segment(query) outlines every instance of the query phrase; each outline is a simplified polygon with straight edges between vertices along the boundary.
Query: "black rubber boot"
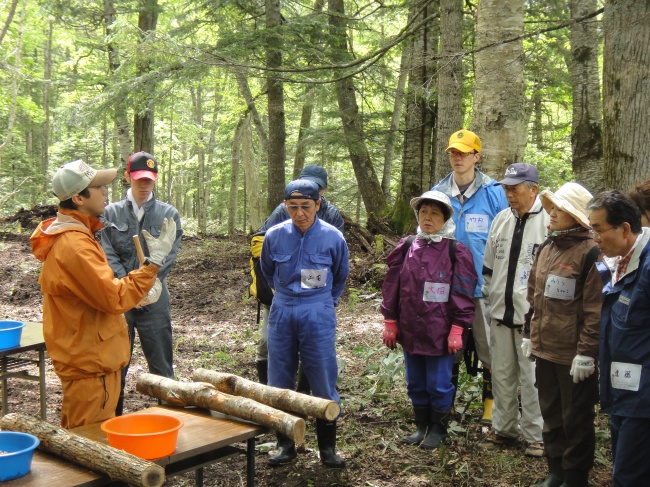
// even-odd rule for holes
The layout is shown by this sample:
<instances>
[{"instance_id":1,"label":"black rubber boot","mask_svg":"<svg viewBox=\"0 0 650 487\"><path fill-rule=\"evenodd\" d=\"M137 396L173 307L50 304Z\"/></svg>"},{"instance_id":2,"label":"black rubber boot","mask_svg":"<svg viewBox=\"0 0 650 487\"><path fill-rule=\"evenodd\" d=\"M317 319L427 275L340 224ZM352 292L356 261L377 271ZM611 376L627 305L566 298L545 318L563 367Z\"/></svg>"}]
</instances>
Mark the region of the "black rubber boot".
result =
<instances>
[{"instance_id":1,"label":"black rubber boot","mask_svg":"<svg viewBox=\"0 0 650 487\"><path fill-rule=\"evenodd\" d=\"M336 432L337 428L336 421L316 420L316 426L318 443L321 461L328 467L333 468L345 468L345 461L341 457L336 454Z\"/></svg>"},{"instance_id":2,"label":"black rubber boot","mask_svg":"<svg viewBox=\"0 0 650 487\"><path fill-rule=\"evenodd\" d=\"M297 383L296 392L297 392L309 395L311 391L310 385L301 363L299 365L297 377Z\"/></svg>"},{"instance_id":3,"label":"black rubber boot","mask_svg":"<svg viewBox=\"0 0 650 487\"><path fill-rule=\"evenodd\" d=\"M256 361L257 372L258 372L259 383L264 385L268 385L268 360L262 360L260 361Z\"/></svg>"},{"instance_id":4,"label":"black rubber boot","mask_svg":"<svg viewBox=\"0 0 650 487\"><path fill-rule=\"evenodd\" d=\"M452 367L452 372L451 381L454 388L452 400L451 413L453 416L455 413L455 404L456 394L458 389L459 371L460 367L460 363L454 363Z\"/></svg>"},{"instance_id":5,"label":"black rubber boot","mask_svg":"<svg viewBox=\"0 0 650 487\"><path fill-rule=\"evenodd\" d=\"M431 409L430 412L430 427L428 432L424 439L420 444L420 448L431 449L437 449L446 441L449 417L449 412L444 412Z\"/></svg>"},{"instance_id":6,"label":"black rubber boot","mask_svg":"<svg viewBox=\"0 0 650 487\"><path fill-rule=\"evenodd\" d=\"M410 436L403 437L401 441L406 444L419 445L426 435L430 419L430 409L428 406L422 407L417 407L413 407L415 417L416 431Z\"/></svg>"},{"instance_id":7,"label":"black rubber boot","mask_svg":"<svg viewBox=\"0 0 650 487\"><path fill-rule=\"evenodd\" d=\"M589 470L565 470L564 473L564 482L560 487L588 487Z\"/></svg>"},{"instance_id":8,"label":"black rubber boot","mask_svg":"<svg viewBox=\"0 0 650 487\"><path fill-rule=\"evenodd\" d=\"M278 453L272 456L270 456L268 462L270 466L277 466L289 463L297 457L295 442L283 435L277 433L277 439Z\"/></svg>"},{"instance_id":9,"label":"black rubber boot","mask_svg":"<svg viewBox=\"0 0 650 487\"><path fill-rule=\"evenodd\" d=\"M531 485L531 487L559 487L563 485L564 477L564 472L562 468L562 458L553 458L547 457L547 460L549 472L546 478L542 482Z\"/></svg>"}]
</instances>

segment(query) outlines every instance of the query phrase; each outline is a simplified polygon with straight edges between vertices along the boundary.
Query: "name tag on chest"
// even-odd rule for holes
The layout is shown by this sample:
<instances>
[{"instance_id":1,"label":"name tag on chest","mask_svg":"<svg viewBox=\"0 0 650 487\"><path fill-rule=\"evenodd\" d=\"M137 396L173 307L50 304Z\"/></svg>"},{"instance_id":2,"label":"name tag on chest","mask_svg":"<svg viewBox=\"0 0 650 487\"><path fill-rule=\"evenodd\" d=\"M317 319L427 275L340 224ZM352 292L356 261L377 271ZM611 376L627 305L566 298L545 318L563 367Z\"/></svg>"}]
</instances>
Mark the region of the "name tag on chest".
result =
<instances>
[{"instance_id":1,"label":"name tag on chest","mask_svg":"<svg viewBox=\"0 0 650 487\"><path fill-rule=\"evenodd\" d=\"M610 373L612 388L633 391L638 391L641 377L642 366L638 364L633 364L616 362L612 362Z\"/></svg>"},{"instance_id":2,"label":"name tag on chest","mask_svg":"<svg viewBox=\"0 0 650 487\"><path fill-rule=\"evenodd\" d=\"M327 283L328 269L318 269L314 270L308 269L301 269L301 288L311 289L325 287Z\"/></svg>"},{"instance_id":3,"label":"name tag on chest","mask_svg":"<svg viewBox=\"0 0 650 487\"><path fill-rule=\"evenodd\" d=\"M551 275L548 276L545 288L544 296L564 300L570 300L574 299L575 294L576 280L574 279Z\"/></svg>"},{"instance_id":4,"label":"name tag on chest","mask_svg":"<svg viewBox=\"0 0 650 487\"><path fill-rule=\"evenodd\" d=\"M469 233L471 232L476 233L488 233L488 226L489 220L488 215L480 214L467 214L465 218L465 231Z\"/></svg>"},{"instance_id":5,"label":"name tag on chest","mask_svg":"<svg viewBox=\"0 0 650 487\"><path fill-rule=\"evenodd\" d=\"M423 301L430 302L448 302L449 297L450 285L447 283L439 283L425 282L424 292L423 297Z\"/></svg>"}]
</instances>

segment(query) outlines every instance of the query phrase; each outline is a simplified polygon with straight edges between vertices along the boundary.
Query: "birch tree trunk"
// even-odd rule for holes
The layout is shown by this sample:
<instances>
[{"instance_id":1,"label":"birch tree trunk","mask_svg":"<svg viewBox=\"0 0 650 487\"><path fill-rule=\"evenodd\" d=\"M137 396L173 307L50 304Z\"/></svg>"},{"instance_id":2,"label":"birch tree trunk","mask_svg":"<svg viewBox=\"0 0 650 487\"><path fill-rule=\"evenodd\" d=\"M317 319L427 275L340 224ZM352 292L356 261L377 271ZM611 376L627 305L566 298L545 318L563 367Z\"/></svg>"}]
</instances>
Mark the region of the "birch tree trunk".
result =
<instances>
[{"instance_id":1,"label":"birch tree trunk","mask_svg":"<svg viewBox=\"0 0 650 487\"><path fill-rule=\"evenodd\" d=\"M265 0L266 10L266 23L267 35L266 58L267 67L269 68L267 80L268 114L269 143L268 148L268 185L267 208L273 208L283 200L285 183L286 133L284 107L284 97L283 84L278 75L273 69L278 69L282 67L282 54L283 42L281 30L282 18L280 10L280 0Z\"/></svg>"},{"instance_id":2,"label":"birch tree trunk","mask_svg":"<svg viewBox=\"0 0 650 487\"><path fill-rule=\"evenodd\" d=\"M255 231L262 226L266 215L263 209L263 203L261 197L261 192L259 186L259 169L256 163L253 145L253 140L251 122L251 115L249 112L245 118L241 133L241 159L243 163L246 187L246 191L249 200L250 230Z\"/></svg>"},{"instance_id":3,"label":"birch tree trunk","mask_svg":"<svg viewBox=\"0 0 650 487\"><path fill-rule=\"evenodd\" d=\"M440 58L438 62L438 104L437 125L434 156L434 169L433 180L434 184L450 172L449 158L445 151L450 135L463 127L462 97L464 80L463 75L463 47L462 43L463 29L463 0L440 0Z\"/></svg>"},{"instance_id":4,"label":"birch tree trunk","mask_svg":"<svg viewBox=\"0 0 650 487\"><path fill-rule=\"evenodd\" d=\"M571 77L573 106L572 133L571 137L573 153L572 165L576 181L582 184L594 194L604 190L602 130L602 106L600 93L598 28L596 19L591 19L572 25L570 30L571 56L568 66ZM570 0L571 18L579 18L597 10L597 0Z\"/></svg>"},{"instance_id":5,"label":"birch tree trunk","mask_svg":"<svg viewBox=\"0 0 650 487\"><path fill-rule=\"evenodd\" d=\"M634 185L645 181L650 174L650 77L650 3L632 0L611 0L605 4L604 19L604 30L605 40L603 78L604 106L604 167L606 188L616 188L626 191Z\"/></svg>"},{"instance_id":6,"label":"birch tree trunk","mask_svg":"<svg viewBox=\"0 0 650 487\"><path fill-rule=\"evenodd\" d=\"M228 219L227 226L229 235L235 234L237 210L237 201L239 177L239 170L241 159L241 146L242 132L244 123L244 119L241 119L236 127L233 139L232 153L231 179L230 183L228 209Z\"/></svg>"},{"instance_id":7,"label":"birch tree trunk","mask_svg":"<svg viewBox=\"0 0 650 487\"><path fill-rule=\"evenodd\" d=\"M205 150L203 137L203 115L202 111L203 101L203 91L200 83L195 87L190 87L193 103L194 122L198 133L196 141L194 145L194 150L197 155L198 169L196 213L197 218L198 234L206 234L206 206L205 189L207 185L205 175Z\"/></svg>"},{"instance_id":8,"label":"birch tree trunk","mask_svg":"<svg viewBox=\"0 0 650 487\"><path fill-rule=\"evenodd\" d=\"M348 77L335 82L336 92L345 141L369 221L376 219L384 209L386 201L368 150L365 143L363 125L359 112L352 78ZM348 37L346 30L345 12L343 0L328 0L328 20L331 39L332 57L334 62L341 62L351 58L347 46Z\"/></svg>"},{"instance_id":9,"label":"birch tree trunk","mask_svg":"<svg viewBox=\"0 0 650 487\"><path fill-rule=\"evenodd\" d=\"M525 92L523 43L521 39L514 41L508 40L524 34L524 0L481 0L478 5L476 33L477 41L476 68L475 72L476 82L472 130L478 134L482 142L482 170L492 177L500 179L510 163L522 161L527 139L527 124Z\"/></svg>"},{"instance_id":10,"label":"birch tree trunk","mask_svg":"<svg viewBox=\"0 0 650 487\"><path fill-rule=\"evenodd\" d=\"M254 422L278 432L292 439L297 443L302 444L306 427L304 420L244 397L238 397L223 393L210 384L197 382L185 383L152 374L144 373L138 377L136 388L138 392L161 399L175 406L184 407L188 405L198 406Z\"/></svg>"},{"instance_id":11,"label":"birch tree trunk","mask_svg":"<svg viewBox=\"0 0 650 487\"><path fill-rule=\"evenodd\" d=\"M46 42L44 46L43 101L43 107L44 115L42 140L41 161L42 184L41 193L43 196L42 204L46 204L48 194L50 194L48 173L49 165L49 146L50 124L50 103L51 83L52 61L51 51L52 47L53 21L49 20L46 35Z\"/></svg>"}]
</instances>

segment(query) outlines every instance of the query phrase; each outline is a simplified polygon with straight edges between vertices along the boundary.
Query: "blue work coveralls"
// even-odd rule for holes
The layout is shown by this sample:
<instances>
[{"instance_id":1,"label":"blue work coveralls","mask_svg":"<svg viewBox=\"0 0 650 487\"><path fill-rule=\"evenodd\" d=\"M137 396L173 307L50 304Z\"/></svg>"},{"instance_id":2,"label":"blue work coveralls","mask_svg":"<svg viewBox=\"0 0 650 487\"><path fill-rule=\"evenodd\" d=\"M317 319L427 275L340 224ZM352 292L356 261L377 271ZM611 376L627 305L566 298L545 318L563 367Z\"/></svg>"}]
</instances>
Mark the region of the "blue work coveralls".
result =
<instances>
[{"instance_id":1,"label":"blue work coveralls","mask_svg":"<svg viewBox=\"0 0 650 487\"><path fill-rule=\"evenodd\" d=\"M336 319L335 307L341 295L349 272L348 249L342 233L333 226L316 217L313 225L303 233L289 220L275 226L266 232L260 260L262 272L275 293L269 316L268 341L269 356L268 371L268 385L286 389L293 389L299 358L315 396L340 402L336 388L338 370L335 347Z\"/></svg>"}]
</instances>

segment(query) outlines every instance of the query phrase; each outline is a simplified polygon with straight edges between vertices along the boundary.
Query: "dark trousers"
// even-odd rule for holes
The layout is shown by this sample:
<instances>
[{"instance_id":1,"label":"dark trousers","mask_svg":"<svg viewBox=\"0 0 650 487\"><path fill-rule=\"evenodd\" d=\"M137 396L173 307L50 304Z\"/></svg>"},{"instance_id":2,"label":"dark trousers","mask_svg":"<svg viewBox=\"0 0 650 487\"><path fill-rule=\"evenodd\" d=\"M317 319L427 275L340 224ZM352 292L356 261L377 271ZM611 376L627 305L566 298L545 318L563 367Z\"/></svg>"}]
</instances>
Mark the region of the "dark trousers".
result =
<instances>
[{"instance_id":1,"label":"dark trousers","mask_svg":"<svg viewBox=\"0 0 650 487\"><path fill-rule=\"evenodd\" d=\"M611 415L610 420L613 468L613 487L647 487L650 477L650 444L648 440L650 436L650 418L639 418Z\"/></svg>"},{"instance_id":2,"label":"dark trousers","mask_svg":"<svg viewBox=\"0 0 650 487\"><path fill-rule=\"evenodd\" d=\"M546 456L556 459L562 459L563 470L588 470L593 467L595 447L595 429L594 425L595 407L598 397L598 370L587 379L575 384L570 373L570 365L563 365L537 358L536 363L536 383L541 411L544 422L542 434Z\"/></svg>"}]
</instances>

